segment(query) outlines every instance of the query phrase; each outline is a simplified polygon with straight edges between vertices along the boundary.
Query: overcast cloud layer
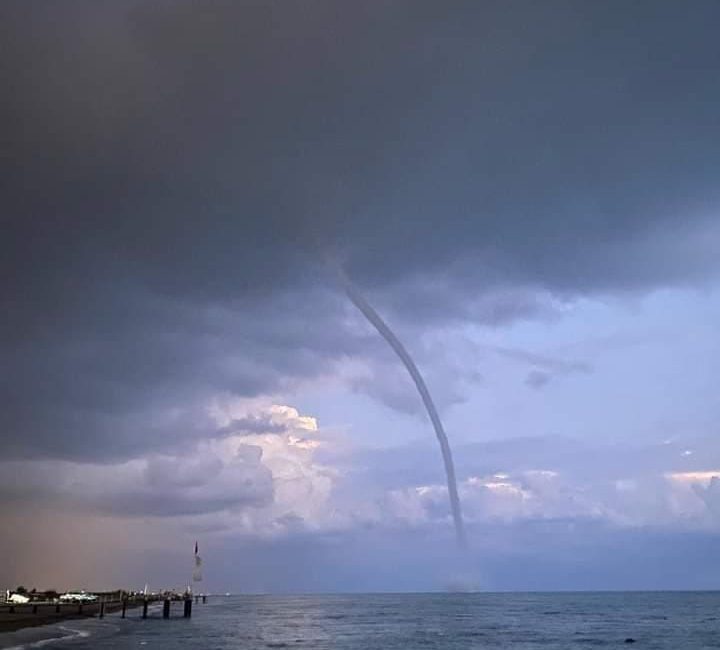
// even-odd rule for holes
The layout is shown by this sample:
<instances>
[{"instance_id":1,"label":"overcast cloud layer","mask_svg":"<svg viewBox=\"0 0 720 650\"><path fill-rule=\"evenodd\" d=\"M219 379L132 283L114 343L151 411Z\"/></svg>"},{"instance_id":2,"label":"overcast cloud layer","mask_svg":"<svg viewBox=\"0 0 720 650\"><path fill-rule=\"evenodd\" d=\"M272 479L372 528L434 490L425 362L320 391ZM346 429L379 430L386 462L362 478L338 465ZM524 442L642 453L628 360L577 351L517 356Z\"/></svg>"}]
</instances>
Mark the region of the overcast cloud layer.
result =
<instances>
[{"instance_id":1,"label":"overcast cloud layer","mask_svg":"<svg viewBox=\"0 0 720 650\"><path fill-rule=\"evenodd\" d=\"M12 562L0 568L0 581L104 584L128 577L182 583L183 549L198 537L215 552L208 588L296 589L437 588L457 583L498 588L702 586L717 555L720 504L717 381L719 297L720 56L718 3L436 2L4 2L0 8L1 135L0 340L0 511ZM444 417L455 454L472 550L463 562L438 549L451 539L440 459L412 386L385 344L347 304L330 268L339 262L399 333L424 373ZM43 550L26 543L23 529L69 553L79 542L93 558L112 546L119 565L98 576L69 561L63 571L36 562ZM684 543L694 559L686 572L655 579L652 566L667 567ZM363 568L410 547L396 571L368 578ZM179 542L164 564L152 560L169 533ZM631 573L639 554L651 547L657 563ZM283 565L291 548L304 568Z\"/></svg>"}]
</instances>

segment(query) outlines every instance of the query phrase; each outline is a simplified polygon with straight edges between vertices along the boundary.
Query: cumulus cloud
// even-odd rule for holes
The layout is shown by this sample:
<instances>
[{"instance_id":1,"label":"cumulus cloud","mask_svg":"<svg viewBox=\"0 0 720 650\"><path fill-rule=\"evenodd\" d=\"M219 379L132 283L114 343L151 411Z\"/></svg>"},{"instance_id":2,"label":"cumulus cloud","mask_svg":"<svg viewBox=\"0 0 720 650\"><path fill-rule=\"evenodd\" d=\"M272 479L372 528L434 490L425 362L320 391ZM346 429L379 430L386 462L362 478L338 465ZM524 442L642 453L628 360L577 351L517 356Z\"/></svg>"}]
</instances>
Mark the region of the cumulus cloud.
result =
<instances>
[{"instance_id":1,"label":"cumulus cloud","mask_svg":"<svg viewBox=\"0 0 720 650\"><path fill-rule=\"evenodd\" d=\"M491 523L504 523L509 524L540 519L555 520L578 519L602 519L608 514L600 503L587 495L580 486L573 485L558 477L557 472L546 470L533 470L518 474L499 473L489 476L470 476L460 484L460 493L467 522L470 527ZM440 484L419 486L391 492L392 515L416 525L435 525L448 519L444 507L447 497L445 488Z\"/></svg>"},{"instance_id":2,"label":"cumulus cloud","mask_svg":"<svg viewBox=\"0 0 720 650\"><path fill-rule=\"evenodd\" d=\"M295 408L272 404L264 410L248 413L245 406L233 403L229 410L215 405L212 410L220 427L216 436L202 440L190 449L181 449L173 453L153 453L121 463L100 464L53 460L7 461L0 464L0 486L9 508L14 502L18 507L31 502L51 504L68 511L127 517L193 517L196 524L212 529L213 514L221 529L258 535L282 532L289 527L312 528L329 516L326 507L335 476L334 470L315 460L317 424L313 417L300 415ZM226 421L252 423L253 431L228 432ZM259 422L267 423L264 432Z\"/></svg>"},{"instance_id":3,"label":"cumulus cloud","mask_svg":"<svg viewBox=\"0 0 720 650\"><path fill-rule=\"evenodd\" d=\"M104 465L55 460L4 461L0 466L6 509L30 503L51 504L68 512L183 520L183 528L212 534L270 537L312 532L325 533L369 528L445 528L450 524L446 492L432 446L419 447L420 456L399 448L364 452L358 445L335 445L312 416L302 415L294 407L227 396L215 398L208 409L217 433L189 447L182 445L173 452L154 452L126 461ZM712 526L717 471L671 471L698 460L662 445L634 450L624 466L617 466L617 449L582 445L561 440L496 442L470 452L472 445L457 448L460 494L469 527L501 523L512 526L531 521L597 521L616 526ZM537 468L543 458L553 464Z\"/></svg>"},{"instance_id":4,"label":"cumulus cloud","mask_svg":"<svg viewBox=\"0 0 720 650\"><path fill-rule=\"evenodd\" d=\"M124 516L147 516L168 517L216 512L252 505L259 506L272 501L273 489L271 473L260 462L261 452L258 447L246 446L231 455L221 455L213 444L194 450L191 457L180 455L163 455L108 465L101 465L63 461L14 461L2 464L3 472L2 488L8 500L49 502L68 509Z\"/></svg>"},{"instance_id":5,"label":"cumulus cloud","mask_svg":"<svg viewBox=\"0 0 720 650\"><path fill-rule=\"evenodd\" d=\"M452 528L445 487L432 445L362 451L358 445L336 445L314 418L286 405L221 395L208 408L218 433L191 448L181 447L173 453L153 453L121 463L99 464L52 460L3 461L0 465L0 488L5 496L2 506L4 521L21 521L25 512L49 508L56 519L90 522L100 516L111 522L125 521L130 529L144 525L189 545L198 537L217 554L241 544L254 547L263 540L274 548L307 543L330 549L341 543L350 548L363 539L374 545L428 537L451 547ZM476 445L458 446L460 490L472 553L501 562L507 553L525 554L524 545L539 537L548 553L569 530L583 536L583 544L613 544L608 536L634 531L717 532L717 511L713 511L718 471L704 469L695 454L684 457L681 444L620 449L570 441L528 439L488 443L480 451ZM284 585L276 560L269 559L265 580ZM704 458L712 457L717 446L713 441L695 441L694 446ZM252 422L257 431L228 432L228 423ZM334 565L322 580L341 579L342 570ZM449 558L443 571L424 580L448 580ZM157 545L148 539L148 553ZM316 567L324 566L311 552ZM258 585L269 584L257 575ZM162 574L172 575L171 565ZM263 432L258 422L268 424ZM618 455L626 459L618 466Z\"/></svg>"},{"instance_id":6,"label":"cumulus cloud","mask_svg":"<svg viewBox=\"0 0 720 650\"><path fill-rule=\"evenodd\" d=\"M678 445L653 445L634 448L581 443L576 441L531 439L516 441L499 441L485 445L459 446L456 450L460 491L465 517L471 531L490 525L504 524L511 527L534 521L563 522L596 522L600 525L622 528L665 527L676 530L717 530L717 521L713 516L716 479L720 472L714 470L680 471L676 468L702 462L682 455ZM355 481L380 482L385 491L374 496L384 525L423 528L449 526L446 489L441 480L421 481L433 477L432 473L408 470L422 466L419 455L406 451L411 460L404 466L401 461L404 452L379 451L371 457L374 469ZM716 442L697 442L709 458L719 452ZM392 466L406 479L404 484L392 475ZM548 462L545 468L534 463ZM387 477L384 472L385 461L388 465Z\"/></svg>"},{"instance_id":7,"label":"cumulus cloud","mask_svg":"<svg viewBox=\"0 0 720 650\"><path fill-rule=\"evenodd\" d=\"M694 496L692 491L680 488L658 477L618 482L598 481L591 483L578 483L570 478L549 470L538 470L515 474L497 474L483 477L471 476L461 484L460 491L465 517L470 529L478 531L486 524L504 524L512 527L526 522L543 521L571 522L594 521L604 525L626 528L666 526L674 529L716 527L707 517L701 501ZM447 498L446 489L440 484L411 487L390 492L387 499L388 525L394 525L392 520L416 527L447 525L448 519L445 505ZM705 499L709 496L703 493L701 498Z\"/></svg>"}]
</instances>

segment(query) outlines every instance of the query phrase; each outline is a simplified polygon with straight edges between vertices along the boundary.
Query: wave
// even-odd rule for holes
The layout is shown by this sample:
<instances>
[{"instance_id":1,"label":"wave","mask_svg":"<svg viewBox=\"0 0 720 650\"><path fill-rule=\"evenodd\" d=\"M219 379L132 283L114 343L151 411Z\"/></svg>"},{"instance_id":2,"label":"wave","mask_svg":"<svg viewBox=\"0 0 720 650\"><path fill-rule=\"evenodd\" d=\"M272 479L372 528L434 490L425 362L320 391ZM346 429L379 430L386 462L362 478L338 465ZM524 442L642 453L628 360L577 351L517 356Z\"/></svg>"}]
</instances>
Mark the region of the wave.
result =
<instances>
[{"instance_id":1,"label":"wave","mask_svg":"<svg viewBox=\"0 0 720 650\"><path fill-rule=\"evenodd\" d=\"M41 648L51 644L89 637L92 634L88 631L78 630L60 625L57 630L63 633L58 636L54 636L5 648L4 650L28 650L32 648Z\"/></svg>"}]
</instances>

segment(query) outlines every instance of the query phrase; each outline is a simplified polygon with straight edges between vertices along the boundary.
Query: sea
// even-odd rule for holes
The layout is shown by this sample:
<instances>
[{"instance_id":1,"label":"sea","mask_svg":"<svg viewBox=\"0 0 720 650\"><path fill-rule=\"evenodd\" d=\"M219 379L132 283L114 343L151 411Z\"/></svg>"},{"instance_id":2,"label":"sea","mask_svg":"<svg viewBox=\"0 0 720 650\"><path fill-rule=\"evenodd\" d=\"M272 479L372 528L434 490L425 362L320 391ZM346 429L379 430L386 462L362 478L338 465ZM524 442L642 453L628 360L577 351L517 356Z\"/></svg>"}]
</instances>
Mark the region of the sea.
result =
<instances>
[{"instance_id":1,"label":"sea","mask_svg":"<svg viewBox=\"0 0 720 650\"><path fill-rule=\"evenodd\" d=\"M464 593L309 595L278 596L269 595L210 596L206 604L194 604L191 619L182 619L182 603L175 603L170 620L163 620L160 607L152 608L146 621L135 609L123 620L116 613L101 619L82 619L0 635L0 648L22 648L113 649L262 650L270 648L365 650L507 648L527 650L584 649L598 647L686 650L720 648L720 592L567 592L559 593Z\"/></svg>"}]
</instances>

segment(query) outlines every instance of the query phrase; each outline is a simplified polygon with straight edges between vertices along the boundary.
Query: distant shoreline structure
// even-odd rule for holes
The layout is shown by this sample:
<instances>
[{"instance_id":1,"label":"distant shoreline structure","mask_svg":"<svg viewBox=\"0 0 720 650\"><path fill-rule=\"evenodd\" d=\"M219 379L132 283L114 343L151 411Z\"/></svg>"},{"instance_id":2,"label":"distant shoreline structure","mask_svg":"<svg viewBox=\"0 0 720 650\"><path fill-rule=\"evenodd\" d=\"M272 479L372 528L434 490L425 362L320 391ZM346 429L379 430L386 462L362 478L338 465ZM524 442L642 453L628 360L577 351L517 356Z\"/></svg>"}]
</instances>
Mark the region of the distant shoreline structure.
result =
<instances>
[{"instance_id":1,"label":"distant shoreline structure","mask_svg":"<svg viewBox=\"0 0 720 650\"><path fill-rule=\"evenodd\" d=\"M119 590L91 593L80 590L67 592L61 595L53 590L46 592L34 591L21 593L6 590L0 600L0 633L11 632L26 628L42 626L69 620L96 617L102 618L107 614L121 613L124 618L126 611L141 608L145 619L150 603L165 603L162 617L169 618L169 604L173 601L185 601L184 616L189 617L188 601L201 599L205 602L208 594L194 595L189 591L167 590L155 592Z\"/></svg>"}]
</instances>

